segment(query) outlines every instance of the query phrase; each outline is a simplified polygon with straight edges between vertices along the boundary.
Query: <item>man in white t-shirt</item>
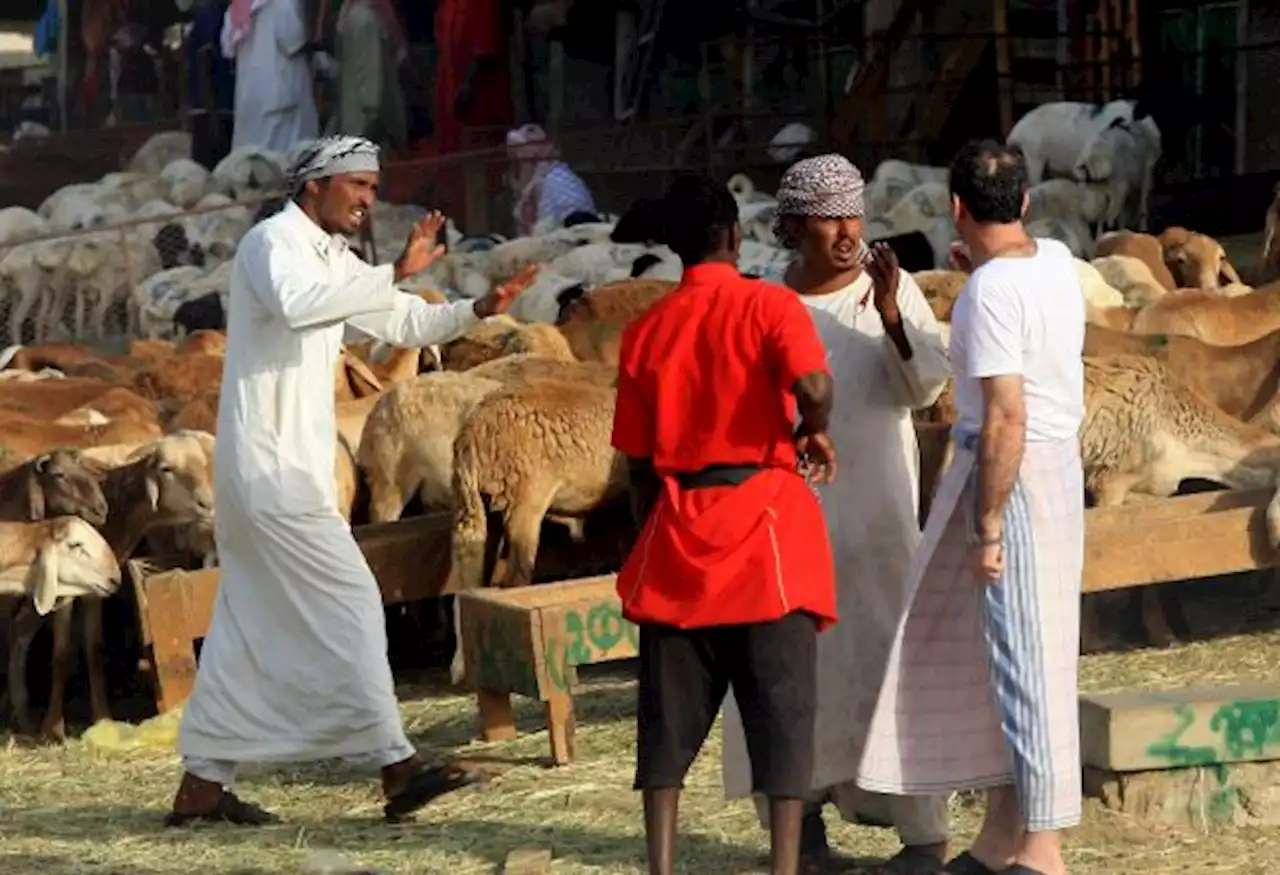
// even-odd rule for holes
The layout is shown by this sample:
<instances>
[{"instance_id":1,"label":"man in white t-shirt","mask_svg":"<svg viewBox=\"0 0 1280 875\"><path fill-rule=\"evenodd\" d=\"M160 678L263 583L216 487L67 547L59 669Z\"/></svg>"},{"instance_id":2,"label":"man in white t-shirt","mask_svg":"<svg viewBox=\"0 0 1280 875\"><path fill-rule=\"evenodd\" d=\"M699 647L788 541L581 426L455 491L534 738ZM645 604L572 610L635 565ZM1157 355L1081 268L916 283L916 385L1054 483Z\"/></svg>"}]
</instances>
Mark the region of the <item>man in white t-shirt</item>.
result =
<instances>
[{"instance_id":1,"label":"man in white t-shirt","mask_svg":"<svg viewBox=\"0 0 1280 875\"><path fill-rule=\"evenodd\" d=\"M1083 562L1083 475L1077 434L1084 414L1083 366L1084 298L1071 254L1060 242L1028 237L1020 221L1027 207L1027 169L1021 151L994 141L974 141L962 148L949 171L954 218L972 273L952 313L951 352L958 420L953 431L955 457L938 490L909 584L915 594L881 690L859 776L860 787L877 792L912 794L969 789L988 789L986 819L970 850L951 860L944 871L956 875L1067 875L1057 832L1080 822L1081 798L1077 704L1080 587Z\"/></svg>"}]
</instances>

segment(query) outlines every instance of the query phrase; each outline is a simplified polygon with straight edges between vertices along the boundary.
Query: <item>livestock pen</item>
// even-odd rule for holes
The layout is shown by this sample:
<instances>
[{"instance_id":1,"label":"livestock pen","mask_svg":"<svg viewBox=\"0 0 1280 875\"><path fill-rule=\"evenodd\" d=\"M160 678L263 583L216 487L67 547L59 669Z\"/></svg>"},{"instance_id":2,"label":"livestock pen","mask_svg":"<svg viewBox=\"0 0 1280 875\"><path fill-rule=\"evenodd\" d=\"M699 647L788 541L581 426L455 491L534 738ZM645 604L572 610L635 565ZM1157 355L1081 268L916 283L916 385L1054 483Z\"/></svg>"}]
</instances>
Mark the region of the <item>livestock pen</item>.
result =
<instances>
[{"instance_id":1,"label":"livestock pen","mask_svg":"<svg viewBox=\"0 0 1280 875\"><path fill-rule=\"evenodd\" d=\"M635 695L630 665L575 666L583 686L574 692L575 754L556 769L546 769L545 705L516 697L511 720L528 734L481 743L474 692L449 686L442 669L423 665L424 627L400 620L402 602L442 591L444 528L438 515L355 529L383 588L407 729L427 756L466 760L491 774L489 784L439 799L413 825L390 827L378 822L380 802L365 777L333 764L246 769L240 791L284 814L287 825L256 831L213 828L178 834L160 827L180 768L166 738L131 749L99 742L105 727L58 747L34 747L15 737L0 752L0 871L19 874L95 872L168 875L198 867L219 875L298 872L316 849L332 849L364 867L396 873L496 871L512 850L537 846L554 852L556 872L643 872L638 799L631 789ZM1103 801L1090 801L1085 823L1067 837L1071 871L1085 875L1203 872L1263 873L1280 857L1280 842L1270 831L1266 773L1233 765L1229 783L1203 786L1203 805L1140 809L1148 789L1099 787ZM1280 606L1268 573L1164 584L1183 600L1193 642L1166 649L1087 655L1082 664L1082 693L1095 694L1269 682L1280 648L1276 619ZM1173 580L1180 576L1270 564L1273 558L1250 539L1257 497L1237 493L1167 501L1138 511L1104 509L1113 522L1109 553L1134 564L1128 578ZM208 618L217 570L178 571L134 563L131 590L137 603L115 617L138 626L146 664L132 702L118 701L117 716L143 716L151 706L179 703ZM685 836L680 845L684 871L729 875L758 869L766 841L750 805L720 799L718 729L697 762L683 805ZM556 580L617 567L616 554L591 567L581 546L548 538L540 552L540 578ZM849 855L884 856L894 838L883 830L832 823L833 842ZM1138 735L1170 763L1204 761L1205 738L1188 734L1161 746L1159 725ZM392 211L375 222L380 254L394 251L405 216ZM962 796L953 803L957 845L971 837L978 823L972 800ZM151 241L171 216L157 216L125 230L101 228L95 233ZM1263 753L1274 741L1265 713L1251 724ZM1213 522L1181 512L1161 524L1160 515L1191 507L1215 510ZM165 307L149 323L160 333L175 330ZM183 222L247 207L246 202L177 218ZM1257 247L1256 242L1231 254L1243 264ZM1225 748L1249 741L1238 731ZM521 593L532 602L541 597L535 588ZM135 665L117 665L137 681Z\"/></svg>"}]
</instances>

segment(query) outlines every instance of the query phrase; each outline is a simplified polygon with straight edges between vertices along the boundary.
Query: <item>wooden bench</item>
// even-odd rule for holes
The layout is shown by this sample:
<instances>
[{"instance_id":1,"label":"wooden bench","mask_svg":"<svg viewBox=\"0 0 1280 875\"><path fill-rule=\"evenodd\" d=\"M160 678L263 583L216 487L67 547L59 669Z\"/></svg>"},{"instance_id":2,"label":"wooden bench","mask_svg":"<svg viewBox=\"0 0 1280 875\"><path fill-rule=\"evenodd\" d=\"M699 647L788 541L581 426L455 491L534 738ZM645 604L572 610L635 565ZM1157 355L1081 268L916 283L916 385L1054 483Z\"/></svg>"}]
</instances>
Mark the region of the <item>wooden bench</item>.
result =
<instances>
[{"instance_id":1,"label":"wooden bench","mask_svg":"<svg viewBox=\"0 0 1280 875\"><path fill-rule=\"evenodd\" d=\"M1280 799L1272 800L1272 788L1280 769L1280 684L1192 688L1166 692L1133 691L1080 696L1081 752L1088 792L1113 807L1144 819L1202 827L1211 824L1280 823Z\"/></svg>"},{"instance_id":2,"label":"wooden bench","mask_svg":"<svg viewBox=\"0 0 1280 875\"><path fill-rule=\"evenodd\" d=\"M489 741L509 740L517 735L510 696L514 692L545 703L552 758L556 765L568 764L574 757L574 721L572 696L577 666L631 658L637 655L638 629L622 617L620 603L615 593L614 574L524 588L471 590L458 595L462 644L467 670L467 682L476 692L483 737Z\"/></svg>"},{"instance_id":3,"label":"wooden bench","mask_svg":"<svg viewBox=\"0 0 1280 875\"><path fill-rule=\"evenodd\" d=\"M190 695L196 672L195 642L208 633L218 588L218 570L149 572L147 562L137 561L129 563L143 647L150 649L149 668L158 711L162 713L183 702ZM354 527L353 532L375 576L385 604L400 604L449 594L448 582L452 513L436 513L394 522ZM537 577L561 579L572 575L586 563L596 563L600 558L564 539L546 538L538 559Z\"/></svg>"}]
</instances>

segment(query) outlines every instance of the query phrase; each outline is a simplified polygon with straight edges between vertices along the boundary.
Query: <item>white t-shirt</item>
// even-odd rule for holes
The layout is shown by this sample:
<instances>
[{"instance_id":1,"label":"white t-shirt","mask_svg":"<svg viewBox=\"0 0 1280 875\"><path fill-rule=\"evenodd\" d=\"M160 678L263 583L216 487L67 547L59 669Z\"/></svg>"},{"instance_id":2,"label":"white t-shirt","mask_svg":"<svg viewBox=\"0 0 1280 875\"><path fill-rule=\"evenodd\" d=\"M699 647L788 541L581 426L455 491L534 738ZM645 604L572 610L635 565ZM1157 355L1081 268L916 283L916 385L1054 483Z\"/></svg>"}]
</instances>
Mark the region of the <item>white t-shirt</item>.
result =
<instances>
[{"instance_id":1,"label":"white t-shirt","mask_svg":"<svg viewBox=\"0 0 1280 875\"><path fill-rule=\"evenodd\" d=\"M980 430L984 416L981 378L1017 374L1023 375L1028 441L1055 441L1076 438L1084 413L1084 385L1082 356L1085 328L1085 302L1072 253L1059 241L1037 238L1038 252L1032 257L997 258L981 266L970 276L952 312L950 354L955 376L955 398L959 429L974 433Z\"/></svg>"}]
</instances>

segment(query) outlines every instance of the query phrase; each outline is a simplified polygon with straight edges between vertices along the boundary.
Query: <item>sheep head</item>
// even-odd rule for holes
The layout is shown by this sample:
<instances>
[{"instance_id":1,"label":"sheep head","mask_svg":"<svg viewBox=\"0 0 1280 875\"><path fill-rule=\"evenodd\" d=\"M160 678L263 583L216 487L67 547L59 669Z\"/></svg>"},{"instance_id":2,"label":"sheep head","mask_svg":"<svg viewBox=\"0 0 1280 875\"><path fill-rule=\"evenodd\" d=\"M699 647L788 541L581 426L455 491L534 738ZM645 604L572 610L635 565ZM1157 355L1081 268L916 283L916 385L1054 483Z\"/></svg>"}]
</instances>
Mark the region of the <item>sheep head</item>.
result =
<instances>
[{"instance_id":1,"label":"sheep head","mask_svg":"<svg viewBox=\"0 0 1280 875\"><path fill-rule=\"evenodd\" d=\"M83 596L106 597L114 593L121 583L121 570L110 545L93 527L79 517L56 517L48 526L46 540L37 547L35 559L29 569L26 580L26 590L31 596L38 615L48 615L56 608L59 600Z\"/></svg>"},{"instance_id":2,"label":"sheep head","mask_svg":"<svg viewBox=\"0 0 1280 875\"><path fill-rule=\"evenodd\" d=\"M176 525L205 522L212 519L214 514L212 457L213 453L213 437L207 433L195 431L177 431L137 450L130 456L129 462L142 462L146 497L153 519L153 525Z\"/></svg>"},{"instance_id":3,"label":"sheep head","mask_svg":"<svg viewBox=\"0 0 1280 875\"><path fill-rule=\"evenodd\" d=\"M96 472L87 466L79 453L67 450L56 450L38 457L27 464L26 483L30 520L37 521L52 517L73 516L81 518L95 526L104 525L108 514L108 505Z\"/></svg>"},{"instance_id":4,"label":"sheep head","mask_svg":"<svg viewBox=\"0 0 1280 875\"><path fill-rule=\"evenodd\" d=\"M1189 233L1182 243L1165 247L1164 260L1180 287L1198 288L1205 291L1214 292L1224 283L1237 283L1241 281L1228 259L1225 249L1213 238L1199 233Z\"/></svg>"},{"instance_id":5,"label":"sheep head","mask_svg":"<svg viewBox=\"0 0 1280 875\"><path fill-rule=\"evenodd\" d=\"M1107 181L1114 171L1114 149L1109 137L1103 137L1104 131L1096 134L1087 141L1080 154L1073 170L1073 177L1078 181L1083 183Z\"/></svg>"}]
</instances>

